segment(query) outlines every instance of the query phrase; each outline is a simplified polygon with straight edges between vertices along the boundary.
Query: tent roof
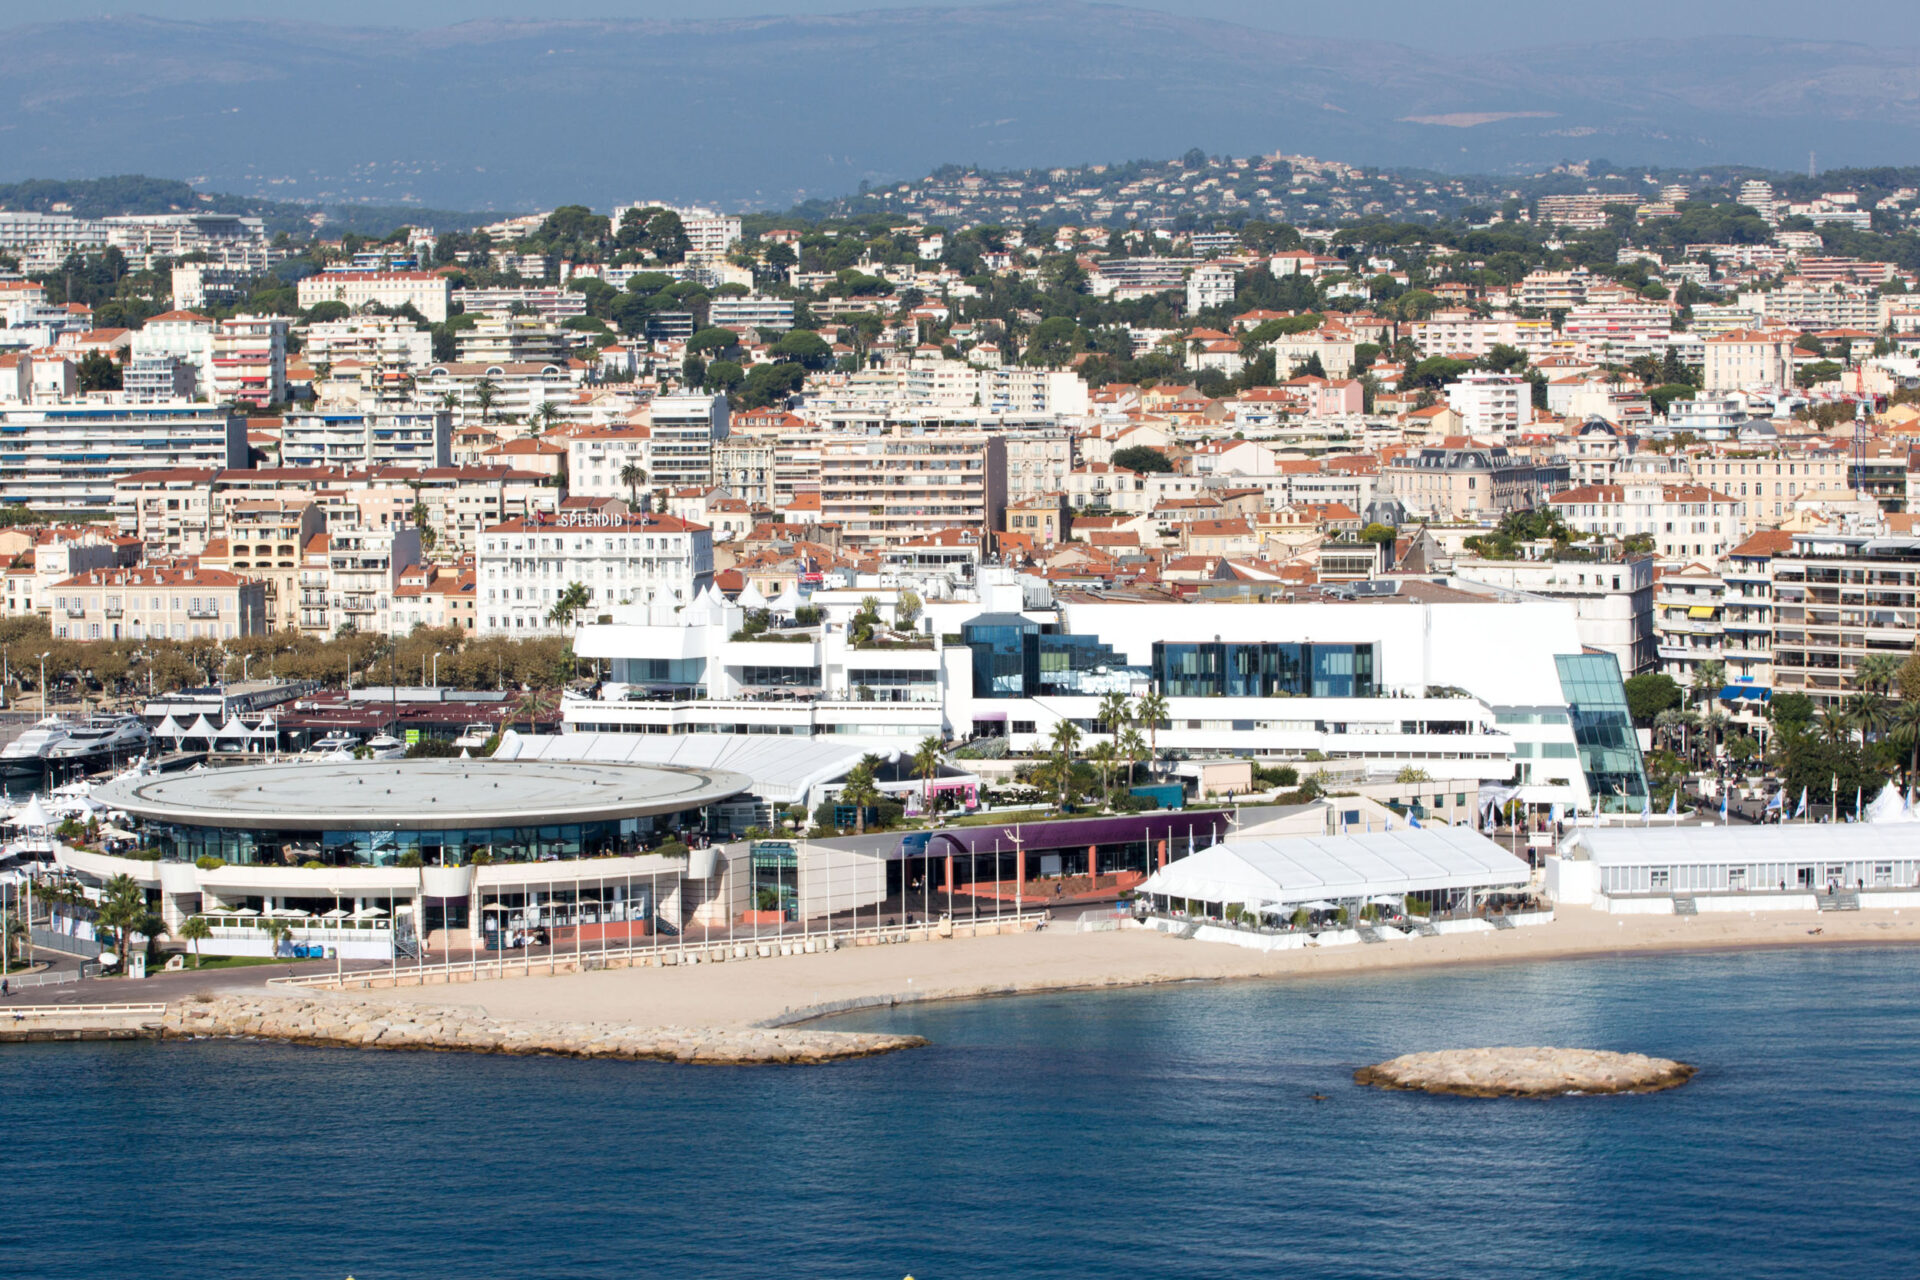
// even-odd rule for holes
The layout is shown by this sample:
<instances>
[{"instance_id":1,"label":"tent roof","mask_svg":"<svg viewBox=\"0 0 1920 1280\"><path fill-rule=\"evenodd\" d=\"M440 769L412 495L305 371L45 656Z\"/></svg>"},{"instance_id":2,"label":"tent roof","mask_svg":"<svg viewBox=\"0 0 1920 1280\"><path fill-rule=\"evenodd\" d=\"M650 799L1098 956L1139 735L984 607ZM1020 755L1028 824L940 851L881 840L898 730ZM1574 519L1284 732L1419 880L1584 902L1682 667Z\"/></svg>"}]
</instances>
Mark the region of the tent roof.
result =
<instances>
[{"instance_id":1,"label":"tent roof","mask_svg":"<svg viewBox=\"0 0 1920 1280\"><path fill-rule=\"evenodd\" d=\"M1789 824L1778 825L1578 828L1563 843L1563 852L1605 866L1751 865L1756 863L1803 861L1814 862L1869 858L1883 860L1920 858L1920 824L1892 823Z\"/></svg>"},{"instance_id":2,"label":"tent roof","mask_svg":"<svg viewBox=\"0 0 1920 1280\"><path fill-rule=\"evenodd\" d=\"M1530 874L1526 864L1492 841L1467 827L1431 826L1361 834L1234 839L1176 861L1152 875L1140 887L1142 892L1211 902L1276 905L1445 889L1525 886Z\"/></svg>"},{"instance_id":3,"label":"tent roof","mask_svg":"<svg viewBox=\"0 0 1920 1280\"><path fill-rule=\"evenodd\" d=\"M41 802L39 796L35 795L14 815L11 821L14 826L24 829L33 830L45 829L53 825L52 819Z\"/></svg>"}]
</instances>

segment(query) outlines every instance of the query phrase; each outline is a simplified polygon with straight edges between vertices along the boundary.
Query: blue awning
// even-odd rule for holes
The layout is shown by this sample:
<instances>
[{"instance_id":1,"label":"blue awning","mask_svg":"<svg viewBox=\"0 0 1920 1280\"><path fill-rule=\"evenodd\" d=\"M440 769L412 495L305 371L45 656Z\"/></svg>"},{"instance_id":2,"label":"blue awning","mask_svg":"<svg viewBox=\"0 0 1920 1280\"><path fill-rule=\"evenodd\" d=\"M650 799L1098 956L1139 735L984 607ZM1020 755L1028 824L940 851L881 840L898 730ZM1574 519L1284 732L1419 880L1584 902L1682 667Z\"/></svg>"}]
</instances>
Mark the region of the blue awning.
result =
<instances>
[{"instance_id":1,"label":"blue awning","mask_svg":"<svg viewBox=\"0 0 1920 1280\"><path fill-rule=\"evenodd\" d=\"M1770 701L1771 690L1765 687L1748 684L1742 685L1729 685L1723 688L1719 695L1721 700L1730 702L1743 700L1760 701Z\"/></svg>"}]
</instances>

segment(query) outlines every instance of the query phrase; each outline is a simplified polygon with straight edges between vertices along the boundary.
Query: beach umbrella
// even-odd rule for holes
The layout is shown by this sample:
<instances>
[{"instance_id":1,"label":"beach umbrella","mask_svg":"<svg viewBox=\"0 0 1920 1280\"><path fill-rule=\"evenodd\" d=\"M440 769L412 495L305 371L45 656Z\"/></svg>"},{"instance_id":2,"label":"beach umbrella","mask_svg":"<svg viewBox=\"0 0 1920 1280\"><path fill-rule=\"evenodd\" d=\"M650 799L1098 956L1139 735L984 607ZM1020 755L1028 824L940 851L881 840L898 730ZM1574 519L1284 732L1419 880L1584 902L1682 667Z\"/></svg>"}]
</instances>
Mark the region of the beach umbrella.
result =
<instances>
[{"instance_id":1,"label":"beach umbrella","mask_svg":"<svg viewBox=\"0 0 1920 1280\"><path fill-rule=\"evenodd\" d=\"M256 917L261 914L258 910L248 907L242 907L229 911L215 912L211 914L223 914L238 917Z\"/></svg>"},{"instance_id":2,"label":"beach umbrella","mask_svg":"<svg viewBox=\"0 0 1920 1280\"><path fill-rule=\"evenodd\" d=\"M335 920L346 919L351 914L342 908L335 908L324 913L320 918L328 920Z\"/></svg>"},{"instance_id":3,"label":"beach umbrella","mask_svg":"<svg viewBox=\"0 0 1920 1280\"><path fill-rule=\"evenodd\" d=\"M384 917L388 914L386 910L378 907L369 907L359 909L352 913L352 918L360 920Z\"/></svg>"}]
</instances>

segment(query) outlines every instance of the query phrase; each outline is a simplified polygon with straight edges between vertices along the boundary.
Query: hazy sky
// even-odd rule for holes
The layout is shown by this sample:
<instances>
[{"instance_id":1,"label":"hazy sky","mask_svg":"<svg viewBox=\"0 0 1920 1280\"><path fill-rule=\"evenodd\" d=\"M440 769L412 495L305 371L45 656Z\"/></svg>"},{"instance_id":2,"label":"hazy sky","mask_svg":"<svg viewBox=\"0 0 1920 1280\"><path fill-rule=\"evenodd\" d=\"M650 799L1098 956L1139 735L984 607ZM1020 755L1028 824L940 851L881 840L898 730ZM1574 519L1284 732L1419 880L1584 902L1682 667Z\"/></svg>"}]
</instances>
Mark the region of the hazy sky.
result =
<instances>
[{"instance_id":1,"label":"hazy sky","mask_svg":"<svg viewBox=\"0 0 1920 1280\"><path fill-rule=\"evenodd\" d=\"M1740 31L1745 34L1878 43L1892 37L1907 44L1913 0L1857 0L1840 11L1824 10L1800 0L1615 0L1603 5L1584 0L1378 0L1344 6L1304 0L1131 0L1133 6L1224 19L1258 27L1323 37L1390 40L1457 51L1625 37L1692 36ZM0 26L106 13L137 13L186 18L275 16L337 23L432 26L478 17L713 17L776 13L842 12L887 7L931 7L926 0L547 0L534 7L521 0L308 0L300 5L246 0L64 0L55 7L38 0L0 0ZM1836 12L1840 20L1828 25L1820 18Z\"/></svg>"}]
</instances>

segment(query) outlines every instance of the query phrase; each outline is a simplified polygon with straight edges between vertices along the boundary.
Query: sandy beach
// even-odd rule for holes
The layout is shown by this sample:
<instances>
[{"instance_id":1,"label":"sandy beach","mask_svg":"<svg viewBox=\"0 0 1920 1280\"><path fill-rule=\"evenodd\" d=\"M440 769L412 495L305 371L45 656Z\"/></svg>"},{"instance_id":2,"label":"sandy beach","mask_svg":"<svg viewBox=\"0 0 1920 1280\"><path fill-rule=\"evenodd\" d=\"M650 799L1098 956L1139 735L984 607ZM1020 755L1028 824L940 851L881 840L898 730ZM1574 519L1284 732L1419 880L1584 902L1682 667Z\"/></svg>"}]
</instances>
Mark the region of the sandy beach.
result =
<instances>
[{"instance_id":1,"label":"sandy beach","mask_svg":"<svg viewBox=\"0 0 1920 1280\"><path fill-rule=\"evenodd\" d=\"M846 949L838 952L689 967L628 969L461 984L355 992L353 998L476 1008L491 1017L727 1028L794 1023L845 1005L904 1000L967 998L1190 981L1297 978L1368 971L1719 949L1920 944L1920 912L1769 912L1676 917L1619 917L1575 907L1537 927L1263 954L1223 944L1176 939L1145 930L1076 933L1070 923L1029 934Z\"/></svg>"}]
</instances>

